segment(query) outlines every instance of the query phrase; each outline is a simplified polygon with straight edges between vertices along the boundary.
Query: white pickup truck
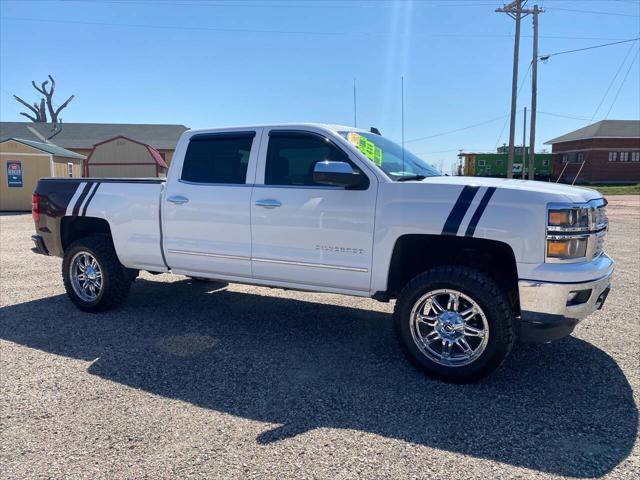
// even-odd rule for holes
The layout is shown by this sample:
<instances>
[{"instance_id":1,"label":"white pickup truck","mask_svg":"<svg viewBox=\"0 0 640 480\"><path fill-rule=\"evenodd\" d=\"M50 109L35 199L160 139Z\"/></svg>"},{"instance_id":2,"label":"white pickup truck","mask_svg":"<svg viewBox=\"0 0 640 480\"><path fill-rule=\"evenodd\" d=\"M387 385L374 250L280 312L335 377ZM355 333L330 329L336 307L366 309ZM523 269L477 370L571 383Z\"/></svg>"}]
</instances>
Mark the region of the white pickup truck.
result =
<instances>
[{"instance_id":1,"label":"white pickup truck","mask_svg":"<svg viewBox=\"0 0 640 480\"><path fill-rule=\"evenodd\" d=\"M577 322L604 305L615 263L602 251L608 224L603 197L595 190L531 181L445 176L408 151L377 133L347 127L310 124L296 124L186 131L179 141L166 179L41 179L33 195L36 252L63 257L62 274L68 297L79 308L92 313L122 304L140 270L275 287L369 297L382 301L396 300L394 320L404 351L419 368L434 377L453 382L470 382L491 373L503 362L516 340L549 341L571 334Z\"/></svg>"}]
</instances>

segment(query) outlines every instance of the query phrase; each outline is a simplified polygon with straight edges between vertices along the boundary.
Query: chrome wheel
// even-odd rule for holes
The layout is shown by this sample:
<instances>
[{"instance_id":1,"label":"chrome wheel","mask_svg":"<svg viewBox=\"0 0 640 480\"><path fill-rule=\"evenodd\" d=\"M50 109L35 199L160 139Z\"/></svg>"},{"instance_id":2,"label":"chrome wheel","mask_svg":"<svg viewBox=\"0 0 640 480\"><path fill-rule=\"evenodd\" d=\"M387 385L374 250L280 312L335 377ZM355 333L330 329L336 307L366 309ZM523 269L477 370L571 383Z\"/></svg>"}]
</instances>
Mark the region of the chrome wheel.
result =
<instances>
[{"instance_id":1,"label":"chrome wheel","mask_svg":"<svg viewBox=\"0 0 640 480\"><path fill-rule=\"evenodd\" d=\"M86 302L92 302L98 299L102 292L103 286L103 281L102 270L96 258L92 254L82 251L74 255L70 263L69 271L72 288L77 296Z\"/></svg>"},{"instance_id":2,"label":"chrome wheel","mask_svg":"<svg viewBox=\"0 0 640 480\"><path fill-rule=\"evenodd\" d=\"M410 318L413 341L423 354L434 362L444 366L454 367L467 365L473 362L483 354L489 339L489 325L485 314L479 306L473 299L459 291L450 289L440 289L428 292L417 301L412 309Z\"/></svg>"}]
</instances>

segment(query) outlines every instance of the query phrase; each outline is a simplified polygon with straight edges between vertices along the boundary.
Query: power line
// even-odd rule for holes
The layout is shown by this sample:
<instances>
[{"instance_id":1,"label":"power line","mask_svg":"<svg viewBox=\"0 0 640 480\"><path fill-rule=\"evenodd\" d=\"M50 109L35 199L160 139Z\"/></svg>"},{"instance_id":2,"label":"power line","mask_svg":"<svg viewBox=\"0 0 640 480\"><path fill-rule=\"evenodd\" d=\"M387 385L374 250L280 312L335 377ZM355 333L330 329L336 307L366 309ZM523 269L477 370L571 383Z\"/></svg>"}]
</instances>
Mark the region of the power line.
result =
<instances>
[{"instance_id":1,"label":"power line","mask_svg":"<svg viewBox=\"0 0 640 480\"><path fill-rule=\"evenodd\" d=\"M626 43L630 42L634 42L640 40L640 37L636 37L636 38L598 45L576 49L558 52L553 53L545 55L539 56L540 59L544 61L550 58L550 57L564 54L578 52L587 50L600 48L608 46Z\"/></svg>"},{"instance_id":2,"label":"power line","mask_svg":"<svg viewBox=\"0 0 640 480\"><path fill-rule=\"evenodd\" d=\"M232 2L226 3L214 2L210 3L206 2L175 2L152 0L148 1L140 0L109 0L103 1L81 0L66 0L76 3L85 3L96 4L101 3L127 5L158 6L175 6L186 7L193 6L197 7L230 8L319 8L324 9L328 7L333 9L340 8L360 9L365 8L395 8L393 0L385 1L378 1L371 3L358 3L354 2L338 3L328 3L324 2L312 3L303 2L298 4L285 2L277 3L258 2L254 3L246 3ZM496 3L482 3L475 1L468 3L442 3L442 0L437 0L441 3L419 2L414 3L414 7L467 7L494 6Z\"/></svg>"},{"instance_id":3,"label":"power line","mask_svg":"<svg viewBox=\"0 0 640 480\"><path fill-rule=\"evenodd\" d=\"M571 115L553 113L549 112L545 112L538 110L538 113L545 115L551 116L576 120L586 121L590 121L590 119L583 117Z\"/></svg>"},{"instance_id":4,"label":"power line","mask_svg":"<svg viewBox=\"0 0 640 480\"><path fill-rule=\"evenodd\" d=\"M456 152L460 149L451 149L447 150L431 151L415 152L416 155L423 155L434 154L445 153Z\"/></svg>"},{"instance_id":5,"label":"power line","mask_svg":"<svg viewBox=\"0 0 640 480\"><path fill-rule=\"evenodd\" d=\"M607 88L603 97L587 125L591 124L596 116L602 104L606 98L612 86L615 82L630 53L633 49L634 45L632 44L631 46L617 70L612 80ZM620 92L637 57L640 50L639 50L629 66L629 67L622 82L619 87L617 92L607 114L604 118L607 118L617 99ZM588 151L585 156L577 173L572 181L572 185L574 185L578 178L582 170L582 169L589 159L591 151ZM556 179L556 183L560 182L561 178L569 164L568 161Z\"/></svg>"},{"instance_id":6,"label":"power line","mask_svg":"<svg viewBox=\"0 0 640 480\"><path fill-rule=\"evenodd\" d=\"M201 31L206 31L240 33L280 34L303 35L334 36L376 36L385 37L390 35L385 33L373 32L346 32L287 30L249 29L224 28L218 27L144 24L86 21L30 18L26 17L18 17L2 16L2 20L27 21L60 24L89 25L98 26L144 28L168 30ZM448 33L413 33L412 36L430 38L440 37L445 38L512 38L512 35L502 34L470 34ZM553 35L547 35L540 38L578 40L622 40L619 38L595 37L580 37Z\"/></svg>"},{"instance_id":7,"label":"power line","mask_svg":"<svg viewBox=\"0 0 640 480\"><path fill-rule=\"evenodd\" d=\"M636 18L640 18L640 16L638 15L622 13L601 11L596 11L575 9L560 7L547 7L547 10L562 11L577 13L591 14L602 15L619 16Z\"/></svg>"},{"instance_id":8,"label":"power line","mask_svg":"<svg viewBox=\"0 0 640 480\"><path fill-rule=\"evenodd\" d=\"M608 118L609 115L611 111L617 100L621 90L625 83L633 66L638 58L639 54L640 54L640 50L638 50L631 63L630 64L628 69L618 89L610 107L604 119Z\"/></svg>"},{"instance_id":9,"label":"power line","mask_svg":"<svg viewBox=\"0 0 640 480\"><path fill-rule=\"evenodd\" d=\"M603 96L594 112L589 121L593 121L609 93L616 80L622 69L626 61L630 54L633 50L634 45L631 45L625 56L619 66L616 72L608 86Z\"/></svg>"},{"instance_id":10,"label":"power line","mask_svg":"<svg viewBox=\"0 0 640 480\"><path fill-rule=\"evenodd\" d=\"M484 125L489 124L502 119L510 115L501 115L501 116L494 118L478 123L455 129L449 131L441 132L437 134L406 140L405 143L411 143L422 140L433 138L450 134Z\"/></svg>"},{"instance_id":11,"label":"power line","mask_svg":"<svg viewBox=\"0 0 640 480\"><path fill-rule=\"evenodd\" d=\"M416 155L423 155L438 154L443 153L460 152L460 148L455 148L457 149L453 149L434 151L412 152ZM492 149L488 148L472 148L470 147L465 149L467 151L474 151L478 152L483 151L489 151Z\"/></svg>"}]
</instances>

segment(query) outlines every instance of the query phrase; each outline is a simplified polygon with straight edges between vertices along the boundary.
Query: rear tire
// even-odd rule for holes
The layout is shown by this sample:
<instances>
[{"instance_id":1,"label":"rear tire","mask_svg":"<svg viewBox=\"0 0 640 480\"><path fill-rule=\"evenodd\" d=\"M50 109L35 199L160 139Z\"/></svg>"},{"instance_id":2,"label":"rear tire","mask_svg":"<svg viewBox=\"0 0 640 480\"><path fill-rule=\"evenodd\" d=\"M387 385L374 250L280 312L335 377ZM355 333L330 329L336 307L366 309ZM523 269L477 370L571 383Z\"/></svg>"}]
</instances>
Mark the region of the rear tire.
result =
<instances>
[{"instance_id":1,"label":"rear tire","mask_svg":"<svg viewBox=\"0 0 640 480\"><path fill-rule=\"evenodd\" d=\"M62 267L62 275L66 292L72 302L81 310L88 312L97 312L112 309L122 304L125 300L129 292L133 277L119 261L110 238L94 236L80 239L71 244L65 251Z\"/></svg>"},{"instance_id":2,"label":"rear tire","mask_svg":"<svg viewBox=\"0 0 640 480\"><path fill-rule=\"evenodd\" d=\"M395 327L405 354L422 371L431 377L451 383L469 383L487 376L499 367L511 351L515 339L513 313L504 291L489 277L480 271L462 266L449 266L435 268L417 276L406 285L398 297L394 312Z\"/></svg>"}]
</instances>

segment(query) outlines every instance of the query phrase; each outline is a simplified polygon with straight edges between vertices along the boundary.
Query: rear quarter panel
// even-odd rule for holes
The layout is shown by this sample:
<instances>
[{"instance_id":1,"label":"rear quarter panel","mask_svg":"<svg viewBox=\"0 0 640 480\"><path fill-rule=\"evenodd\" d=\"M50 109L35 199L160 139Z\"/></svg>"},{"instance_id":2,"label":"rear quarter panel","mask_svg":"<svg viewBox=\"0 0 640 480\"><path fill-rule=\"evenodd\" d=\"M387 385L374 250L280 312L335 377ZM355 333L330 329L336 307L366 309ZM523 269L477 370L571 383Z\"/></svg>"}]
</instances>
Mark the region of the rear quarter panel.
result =
<instances>
[{"instance_id":1,"label":"rear quarter panel","mask_svg":"<svg viewBox=\"0 0 640 480\"><path fill-rule=\"evenodd\" d=\"M117 256L123 265L130 268L158 271L167 271L161 248L160 214L159 210L160 196L164 185L161 179L118 179L87 178L68 180L44 179L39 182L36 191L40 198L40 220L36 227L38 234L42 235L51 255L63 256L61 240L61 222L66 218L90 217L103 219L108 222Z\"/></svg>"}]
</instances>

